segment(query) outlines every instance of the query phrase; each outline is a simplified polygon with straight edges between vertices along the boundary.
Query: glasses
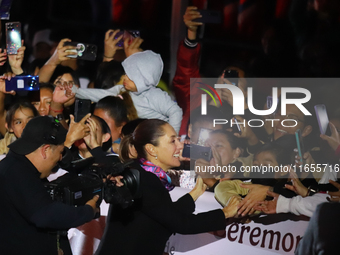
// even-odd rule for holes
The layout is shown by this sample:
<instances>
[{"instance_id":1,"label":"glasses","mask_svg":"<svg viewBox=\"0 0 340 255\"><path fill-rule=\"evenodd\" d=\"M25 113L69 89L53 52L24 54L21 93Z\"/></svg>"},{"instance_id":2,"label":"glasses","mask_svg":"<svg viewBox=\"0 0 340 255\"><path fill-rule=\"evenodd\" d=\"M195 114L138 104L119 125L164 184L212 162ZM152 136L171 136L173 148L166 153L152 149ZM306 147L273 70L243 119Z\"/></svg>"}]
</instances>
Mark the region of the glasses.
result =
<instances>
[{"instance_id":1,"label":"glasses","mask_svg":"<svg viewBox=\"0 0 340 255\"><path fill-rule=\"evenodd\" d=\"M67 86L71 87L76 84L72 81L65 81L60 78L56 81L55 85L58 86Z\"/></svg>"},{"instance_id":2,"label":"glasses","mask_svg":"<svg viewBox=\"0 0 340 255\"><path fill-rule=\"evenodd\" d=\"M281 115L278 113L276 113L274 114L275 118L286 120L288 120L284 122L288 125L295 125L295 123L300 122L304 123L305 121L298 118L299 117L293 114Z\"/></svg>"}]
</instances>

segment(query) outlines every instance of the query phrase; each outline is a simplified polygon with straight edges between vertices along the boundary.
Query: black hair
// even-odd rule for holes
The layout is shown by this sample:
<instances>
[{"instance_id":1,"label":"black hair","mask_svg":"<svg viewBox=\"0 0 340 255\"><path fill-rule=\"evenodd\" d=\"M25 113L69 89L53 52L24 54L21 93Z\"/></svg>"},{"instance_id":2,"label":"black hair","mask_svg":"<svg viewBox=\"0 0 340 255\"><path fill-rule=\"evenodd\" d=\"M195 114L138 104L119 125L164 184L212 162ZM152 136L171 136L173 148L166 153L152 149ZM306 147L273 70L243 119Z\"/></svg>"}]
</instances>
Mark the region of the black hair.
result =
<instances>
[{"instance_id":1,"label":"black hair","mask_svg":"<svg viewBox=\"0 0 340 255\"><path fill-rule=\"evenodd\" d=\"M107 112L108 115L115 121L116 127L119 127L128 122L127 111L126 107L123 100L121 98L113 96L108 96L99 100L95 108L96 109L101 109Z\"/></svg>"},{"instance_id":2,"label":"black hair","mask_svg":"<svg viewBox=\"0 0 340 255\"><path fill-rule=\"evenodd\" d=\"M121 132L123 136L125 136L133 133L136 127L142 122L146 120L147 119L138 118L133 120L128 122L128 123L124 125Z\"/></svg>"},{"instance_id":3,"label":"black hair","mask_svg":"<svg viewBox=\"0 0 340 255\"><path fill-rule=\"evenodd\" d=\"M27 95L28 100L31 102L36 102L40 101L40 91L29 91ZM51 91L53 94L55 87L52 83L47 82L49 83L39 83L39 89L47 89Z\"/></svg>"},{"instance_id":4,"label":"black hair","mask_svg":"<svg viewBox=\"0 0 340 255\"><path fill-rule=\"evenodd\" d=\"M20 101L22 102L18 102L10 106L6 113L6 122L8 126L8 128L12 128L11 123L12 125L13 118L15 114L15 112L19 109L30 109L33 113L34 117L39 116L39 114L35 107L29 102L25 101Z\"/></svg>"},{"instance_id":5,"label":"black hair","mask_svg":"<svg viewBox=\"0 0 340 255\"><path fill-rule=\"evenodd\" d=\"M192 128L194 128L194 124L200 122L209 122L213 123L213 120L216 119L231 119L232 117L233 116L231 111L223 111L219 108L215 107L216 106L207 105L207 115L202 115L201 112L201 108L199 107L193 110L190 115L190 121L187 125L192 124ZM194 130L191 131L194 132Z\"/></svg>"},{"instance_id":6,"label":"black hair","mask_svg":"<svg viewBox=\"0 0 340 255\"><path fill-rule=\"evenodd\" d=\"M121 78L121 76L125 74L125 72L120 62L113 60L109 62L103 62L100 64L98 69L96 78L94 82L94 88L98 88L107 89L111 88L119 82Z\"/></svg>"},{"instance_id":7,"label":"black hair","mask_svg":"<svg viewBox=\"0 0 340 255\"><path fill-rule=\"evenodd\" d=\"M235 136L232 132L221 129L217 130L215 130L210 133L210 135L215 134L220 134L224 135L227 139L232 149L234 150L238 148L242 151L241 152L240 156L242 156L243 152L244 152L246 147L246 143L244 139L243 138L239 138Z\"/></svg>"},{"instance_id":8,"label":"black hair","mask_svg":"<svg viewBox=\"0 0 340 255\"><path fill-rule=\"evenodd\" d=\"M261 146L257 152L255 153L254 158L255 159L257 155L258 155L263 152L269 152L273 155L274 155L276 160L278 164L283 166L291 164L293 159L293 150L290 148L282 146L279 144L275 142L271 142L273 143L268 143Z\"/></svg>"},{"instance_id":9,"label":"black hair","mask_svg":"<svg viewBox=\"0 0 340 255\"><path fill-rule=\"evenodd\" d=\"M100 127L101 125L102 134L110 134L110 139L102 144L102 150L104 151L108 151L112 145L112 142L111 131L108 125L105 120L104 121L101 117L94 115L93 114L91 118L98 120Z\"/></svg>"},{"instance_id":10,"label":"black hair","mask_svg":"<svg viewBox=\"0 0 340 255\"><path fill-rule=\"evenodd\" d=\"M79 76L78 76L77 72L72 69L72 68L65 66L58 65L53 74L51 77L50 82L54 83L55 80L59 77L67 73L69 73L71 75L73 80L76 85L80 86Z\"/></svg>"},{"instance_id":11,"label":"black hair","mask_svg":"<svg viewBox=\"0 0 340 255\"><path fill-rule=\"evenodd\" d=\"M145 144L151 144L155 146L159 146L159 138L165 134L163 127L168 123L162 120L156 119L149 119L145 120L139 124L132 134L125 136L122 141L120 148L120 157L124 160L129 160L129 146L132 145L135 147L137 154L137 158L147 158L147 154L145 150Z\"/></svg>"}]
</instances>

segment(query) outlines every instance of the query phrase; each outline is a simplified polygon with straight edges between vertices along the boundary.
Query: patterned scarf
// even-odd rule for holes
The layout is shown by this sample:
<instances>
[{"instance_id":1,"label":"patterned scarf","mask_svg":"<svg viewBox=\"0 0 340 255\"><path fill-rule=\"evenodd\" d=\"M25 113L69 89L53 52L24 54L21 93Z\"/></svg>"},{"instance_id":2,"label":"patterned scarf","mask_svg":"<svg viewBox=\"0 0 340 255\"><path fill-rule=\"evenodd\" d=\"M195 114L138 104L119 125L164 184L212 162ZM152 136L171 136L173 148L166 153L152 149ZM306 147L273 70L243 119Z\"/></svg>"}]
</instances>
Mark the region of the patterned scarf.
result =
<instances>
[{"instance_id":1,"label":"patterned scarf","mask_svg":"<svg viewBox=\"0 0 340 255\"><path fill-rule=\"evenodd\" d=\"M140 160L141 166L142 166L144 170L150 172L154 174L158 177L165 188L169 191L173 190L174 189L174 185L172 185L171 180L171 179L164 170L163 170L159 167L143 158L141 159Z\"/></svg>"}]
</instances>

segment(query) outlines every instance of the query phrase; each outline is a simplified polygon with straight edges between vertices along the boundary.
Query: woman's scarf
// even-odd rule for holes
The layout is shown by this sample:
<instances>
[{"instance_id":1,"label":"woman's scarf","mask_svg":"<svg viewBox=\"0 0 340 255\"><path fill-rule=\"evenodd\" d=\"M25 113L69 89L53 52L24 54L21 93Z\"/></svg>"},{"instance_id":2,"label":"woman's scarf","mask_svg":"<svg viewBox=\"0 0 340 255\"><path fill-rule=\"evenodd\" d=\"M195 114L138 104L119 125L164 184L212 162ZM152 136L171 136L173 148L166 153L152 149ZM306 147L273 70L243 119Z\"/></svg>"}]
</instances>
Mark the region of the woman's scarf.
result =
<instances>
[{"instance_id":1,"label":"woman's scarf","mask_svg":"<svg viewBox=\"0 0 340 255\"><path fill-rule=\"evenodd\" d=\"M173 190L174 189L174 185L172 185L171 180L171 179L164 170L163 170L158 166L157 166L149 161L145 160L147 159L141 158L140 161L141 165L145 171L151 172L157 176L160 180L164 187L169 191Z\"/></svg>"}]
</instances>

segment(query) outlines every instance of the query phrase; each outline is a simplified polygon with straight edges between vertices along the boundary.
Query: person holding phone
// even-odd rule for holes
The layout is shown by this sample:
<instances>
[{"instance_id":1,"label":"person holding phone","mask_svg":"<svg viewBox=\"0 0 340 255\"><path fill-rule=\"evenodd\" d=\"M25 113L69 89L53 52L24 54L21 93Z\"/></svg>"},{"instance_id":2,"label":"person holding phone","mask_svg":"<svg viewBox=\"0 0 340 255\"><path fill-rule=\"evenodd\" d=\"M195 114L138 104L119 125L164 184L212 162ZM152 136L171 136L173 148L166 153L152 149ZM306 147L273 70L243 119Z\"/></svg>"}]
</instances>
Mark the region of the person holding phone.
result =
<instances>
[{"instance_id":1,"label":"person holding phone","mask_svg":"<svg viewBox=\"0 0 340 255\"><path fill-rule=\"evenodd\" d=\"M201 45L197 39L197 32L199 27L204 23L195 21L197 19L202 17L198 10L198 8L194 6L188 6L183 17L183 20L187 28L187 34L184 40L180 42L177 54L177 60L176 73L173 82L173 86L177 102L183 111L183 118L179 133L180 135L187 134L187 128L189 121L191 111L200 106L201 104L201 95L203 92L199 89L200 85L195 83L194 87L190 85L190 78L200 78L201 76L199 70L199 62L201 49ZM245 75L242 65L236 64L229 65L226 69L229 70L234 70L238 72L239 81L238 84L241 89L245 90L246 86L242 79ZM230 95L229 95L218 89L218 91L223 101L230 101ZM221 73L220 80L224 83L230 83L227 79L224 78Z\"/></svg>"},{"instance_id":2,"label":"person holding phone","mask_svg":"<svg viewBox=\"0 0 340 255\"><path fill-rule=\"evenodd\" d=\"M103 236L97 253L102 255L107 254L140 254L141 249L146 254L155 255L159 255L163 254L166 242L172 233L193 234L222 229L225 229L225 218L233 217L236 212L236 199L230 203L228 207L194 215L193 213L195 205L194 201L204 192L206 187L199 177L196 187L192 191L181 198L176 202L172 202L169 192L174 188L167 173L168 169L179 166L180 162L179 158L180 150L184 147L177 138L177 134L171 125L164 121L156 119L148 119L139 124L132 135L123 137L130 142L125 145L133 144L137 153L137 160L134 165L140 174L140 187L142 191L142 198L136 199L133 206L126 209L116 206L111 205L110 212L104 236Z\"/></svg>"}]
</instances>

